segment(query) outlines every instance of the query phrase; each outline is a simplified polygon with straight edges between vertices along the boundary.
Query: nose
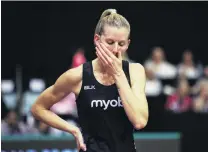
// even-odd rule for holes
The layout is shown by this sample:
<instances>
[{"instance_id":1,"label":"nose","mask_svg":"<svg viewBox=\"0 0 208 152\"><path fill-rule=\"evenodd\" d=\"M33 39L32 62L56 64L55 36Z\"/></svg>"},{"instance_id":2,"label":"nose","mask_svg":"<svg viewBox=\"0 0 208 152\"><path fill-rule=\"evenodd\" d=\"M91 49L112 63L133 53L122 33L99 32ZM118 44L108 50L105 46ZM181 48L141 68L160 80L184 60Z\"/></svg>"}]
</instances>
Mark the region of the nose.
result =
<instances>
[{"instance_id":1,"label":"nose","mask_svg":"<svg viewBox=\"0 0 208 152\"><path fill-rule=\"evenodd\" d=\"M113 53L117 53L119 48L118 47L118 43L115 43L113 50Z\"/></svg>"}]
</instances>

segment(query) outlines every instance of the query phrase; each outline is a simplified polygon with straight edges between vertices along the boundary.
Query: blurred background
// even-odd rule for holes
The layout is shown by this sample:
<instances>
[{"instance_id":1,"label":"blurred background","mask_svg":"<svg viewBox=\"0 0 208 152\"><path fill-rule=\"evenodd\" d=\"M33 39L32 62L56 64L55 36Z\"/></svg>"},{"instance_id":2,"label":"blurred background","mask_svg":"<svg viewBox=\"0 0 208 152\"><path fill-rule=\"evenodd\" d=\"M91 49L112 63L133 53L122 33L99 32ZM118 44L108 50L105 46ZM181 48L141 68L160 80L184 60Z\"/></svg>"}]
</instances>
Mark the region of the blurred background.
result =
<instances>
[{"instance_id":1,"label":"blurred background","mask_svg":"<svg viewBox=\"0 0 208 152\"><path fill-rule=\"evenodd\" d=\"M2 34L1 51L2 55L1 62L1 129L2 151L34 152L38 151L51 152L76 152L76 145L71 135L56 129L50 127L36 120L31 116L30 107L43 90L53 84L58 77L67 70L88 61L92 60L96 57L93 42L93 38L95 27L102 12L108 8L114 8L130 22L131 26L131 43L129 49L126 54L123 54L123 58L128 61L141 63L145 67L147 79L146 88L146 93L148 101L150 115L148 125L143 129L135 132L136 145L139 152L147 152L151 151L160 152L200 152L207 151L208 131L208 44L207 35L208 37L208 2L77 2L9 2L1 1L1 30ZM52 111L68 121L78 126L75 98L74 94L72 93L51 108Z\"/></svg>"}]
</instances>

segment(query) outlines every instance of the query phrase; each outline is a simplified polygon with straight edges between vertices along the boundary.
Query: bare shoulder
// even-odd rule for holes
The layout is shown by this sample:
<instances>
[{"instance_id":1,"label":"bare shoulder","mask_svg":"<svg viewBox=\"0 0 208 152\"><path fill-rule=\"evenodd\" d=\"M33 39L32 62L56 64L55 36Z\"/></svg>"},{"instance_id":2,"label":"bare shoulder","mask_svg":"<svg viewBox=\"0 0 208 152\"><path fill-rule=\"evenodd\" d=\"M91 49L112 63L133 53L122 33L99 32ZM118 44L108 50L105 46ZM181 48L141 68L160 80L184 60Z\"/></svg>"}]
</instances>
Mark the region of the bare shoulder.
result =
<instances>
[{"instance_id":1,"label":"bare shoulder","mask_svg":"<svg viewBox=\"0 0 208 152\"><path fill-rule=\"evenodd\" d=\"M129 70L131 82L132 87L143 88L138 90L143 90L144 87L146 82L146 77L144 68L141 64L137 63L130 63L129 66Z\"/></svg>"},{"instance_id":2,"label":"bare shoulder","mask_svg":"<svg viewBox=\"0 0 208 152\"><path fill-rule=\"evenodd\" d=\"M80 84L80 83L82 79L82 65L81 65L78 67L70 69L65 72L58 78L53 86L53 92L57 93L64 92L64 94L71 93L69 92L74 92L74 89L77 88L78 84Z\"/></svg>"},{"instance_id":3,"label":"bare shoulder","mask_svg":"<svg viewBox=\"0 0 208 152\"><path fill-rule=\"evenodd\" d=\"M67 80L70 84L71 92L75 93L76 97L78 95L81 89L83 72L82 73L83 69L83 64L75 68L70 69L67 71L65 73L66 76L65 76Z\"/></svg>"},{"instance_id":4,"label":"bare shoulder","mask_svg":"<svg viewBox=\"0 0 208 152\"><path fill-rule=\"evenodd\" d=\"M75 68L70 69L65 72L65 77L71 82L76 83L81 81L82 79L82 73L83 65L81 65Z\"/></svg>"},{"instance_id":5,"label":"bare shoulder","mask_svg":"<svg viewBox=\"0 0 208 152\"><path fill-rule=\"evenodd\" d=\"M144 75L145 73L144 66L139 63L131 63L129 64L130 74L134 74L133 75L136 73L138 75Z\"/></svg>"}]
</instances>

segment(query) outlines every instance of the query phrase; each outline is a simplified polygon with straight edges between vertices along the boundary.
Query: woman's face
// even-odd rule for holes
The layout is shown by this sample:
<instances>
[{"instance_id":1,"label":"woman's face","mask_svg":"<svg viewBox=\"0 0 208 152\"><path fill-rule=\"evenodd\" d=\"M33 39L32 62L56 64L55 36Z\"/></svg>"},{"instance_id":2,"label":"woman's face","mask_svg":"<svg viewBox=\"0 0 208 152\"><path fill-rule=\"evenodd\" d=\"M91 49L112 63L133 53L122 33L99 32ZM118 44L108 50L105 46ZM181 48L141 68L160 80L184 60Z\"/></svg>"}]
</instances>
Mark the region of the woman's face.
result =
<instances>
[{"instance_id":1,"label":"woman's face","mask_svg":"<svg viewBox=\"0 0 208 152\"><path fill-rule=\"evenodd\" d=\"M129 33L128 29L124 28L119 28L111 26L105 26L104 28L104 32L100 35L95 34L94 39L95 44L98 43L103 43L109 50L110 51L116 56L117 56L118 52L124 53L128 48L130 41L128 38L129 34Z\"/></svg>"},{"instance_id":2,"label":"woman's face","mask_svg":"<svg viewBox=\"0 0 208 152\"><path fill-rule=\"evenodd\" d=\"M184 51L183 57L183 61L187 63L192 62L193 58L192 60L193 56L192 58L192 53L188 51L186 51L185 53Z\"/></svg>"},{"instance_id":3,"label":"woman's face","mask_svg":"<svg viewBox=\"0 0 208 152\"><path fill-rule=\"evenodd\" d=\"M155 61L153 62L159 63L163 61L164 59L164 53L162 49L158 47L159 48L154 49L152 55L152 59Z\"/></svg>"}]
</instances>

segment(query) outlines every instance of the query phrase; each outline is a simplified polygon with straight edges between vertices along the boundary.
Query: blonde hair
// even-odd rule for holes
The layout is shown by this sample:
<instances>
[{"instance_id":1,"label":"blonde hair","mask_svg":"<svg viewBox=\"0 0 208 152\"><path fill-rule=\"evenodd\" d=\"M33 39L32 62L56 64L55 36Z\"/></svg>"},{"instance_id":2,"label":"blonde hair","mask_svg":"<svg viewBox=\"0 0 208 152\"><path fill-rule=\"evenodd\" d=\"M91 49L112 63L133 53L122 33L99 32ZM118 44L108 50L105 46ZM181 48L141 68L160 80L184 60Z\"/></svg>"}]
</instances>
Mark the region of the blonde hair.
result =
<instances>
[{"instance_id":1,"label":"blonde hair","mask_svg":"<svg viewBox=\"0 0 208 152\"><path fill-rule=\"evenodd\" d=\"M130 35L130 25L126 18L121 15L117 13L116 9L108 9L104 11L101 16L98 22L95 30L95 34L101 35L104 31L104 26L107 25L119 28L123 28L121 27L127 28L127 29L129 32L129 37Z\"/></svg>"}]
</instances>

